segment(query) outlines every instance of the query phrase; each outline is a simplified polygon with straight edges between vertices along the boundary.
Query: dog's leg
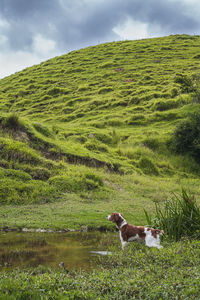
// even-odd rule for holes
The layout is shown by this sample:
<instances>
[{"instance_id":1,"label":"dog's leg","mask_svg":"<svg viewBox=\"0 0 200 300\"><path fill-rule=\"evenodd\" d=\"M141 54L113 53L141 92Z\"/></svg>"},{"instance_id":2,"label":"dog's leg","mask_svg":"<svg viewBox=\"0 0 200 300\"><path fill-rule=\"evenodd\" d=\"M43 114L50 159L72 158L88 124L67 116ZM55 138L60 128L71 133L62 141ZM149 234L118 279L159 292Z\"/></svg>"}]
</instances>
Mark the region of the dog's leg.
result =
<instances>
[{"instance_id":1,"label":"dog's leg","mask_svg":"<svg viewBox=\"0 0 200 300\"><path fill-rule=\"evenodd\" d=\"M123 242L125 241L121 242L122 246L122 250L124 250L124 249L127 244L127 242Z\"/></svg>"},{"instance_id":2,"label":"dog's leg","mask_svg":"<svg viewBox=\"0 0 200 300\"><path fill-rule=\"evenodd\" d=\"M155 247L159 249L163 248L160 244L160 240L158 235L157 238L155 238L151 235L146 235L145 242L146 246L151 247Z\"/></svg>"},{"instance_id":3,"label":"dog's leg","mask_svg":"<svg viewBox=\"0 0 200 300\"><path fill-rule=\"evenodd\" d=\"M123 240L123 238L121 234L121 231L119 231L120 238L122 246L122 250L124 250L125 246L126 246L127 242Z\"/></svg>"}]
</instances>

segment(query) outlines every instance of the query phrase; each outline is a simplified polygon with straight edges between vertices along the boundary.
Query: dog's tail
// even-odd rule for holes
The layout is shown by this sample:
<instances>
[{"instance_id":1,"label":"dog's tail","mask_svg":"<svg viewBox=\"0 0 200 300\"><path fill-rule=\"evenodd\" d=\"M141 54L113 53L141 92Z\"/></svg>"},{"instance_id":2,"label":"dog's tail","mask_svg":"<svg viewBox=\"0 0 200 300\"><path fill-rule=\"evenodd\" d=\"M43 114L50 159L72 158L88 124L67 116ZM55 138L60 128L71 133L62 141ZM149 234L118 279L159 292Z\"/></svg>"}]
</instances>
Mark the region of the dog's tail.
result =
<instances>
[{"instance_id":1,"label":"dog's tail","mask_svg":"<svg viewBox=\"0 0 200 300\"><path fill-rule=\"evenodd\" d=\"M162 230L157 229L155 230L156 234L160 235L164 235L164 231Z\"/></svg>"}]
</instances>

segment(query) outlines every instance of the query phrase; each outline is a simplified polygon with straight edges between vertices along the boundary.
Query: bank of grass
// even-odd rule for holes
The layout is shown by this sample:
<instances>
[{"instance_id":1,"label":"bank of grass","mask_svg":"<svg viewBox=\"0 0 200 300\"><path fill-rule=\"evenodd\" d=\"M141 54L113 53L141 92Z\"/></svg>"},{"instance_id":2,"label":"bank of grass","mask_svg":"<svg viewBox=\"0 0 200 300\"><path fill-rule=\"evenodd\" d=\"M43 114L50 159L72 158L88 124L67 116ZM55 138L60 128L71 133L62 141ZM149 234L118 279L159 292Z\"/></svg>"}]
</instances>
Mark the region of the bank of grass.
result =
<instances>
[{"instance_id":1,"label":"bank of grass","mask_svg":"<svg viewBox=\"0 0 200 300\"><path fill-rule=\"evenodd\" d=\"M93 191L95 195L105 189L104 181L108 174L135 175L153 176L162 179L174 178L175 183L178 177L193 178L197 180L197 185L200 173L199 166L191 156L175 154L170 141L175 129L187 116L191 112L198 110L199 106L197 90L199 83L198 69L200 61L196 52L199 47L200 36L177 35L167 37L137 41L129 41L108 43L75 51L52 59L2 79L0 85L0 204L34 204L52 203L65 198L65 193L75 193L79 198L81 191L90 193ZM110 197L111 197L114 187L110 186ZM196 78L194 83L191 78Z\"/></svg>"},{"instance_id":2,"label":"bank of grass","mask_svg":"<svg viewBox=\"0 0 200 300\"><path fill-rule=\"evenodd\" d=\"M198 205L200 197L199 179L179 178L162 178L155 176L145 176L136 174L128 175L105 174L99 170L97 174L101 178L103 178L103 187L91 190L71 192L64 192L60 198L55 201L39 204L32 204L34 203L19 205L2 205L0 213L0 228L11 228L20 229L24 227L31 228L58 229L81 229L81 226L86 226L90 229L103 229L114 230L115 226L111 224L104 218L110 213L114 211L120 211L130 223L138 225L143 225L147 224L144 212L144 208L152 217L155 213L154 201L161 203L172 198L172 192L179 194L182 186L195 195Z\"/></svg>"},{"instance_id":3,"label":"bank of grass","mask_svg":"<svg viewBox=\"0 0 200 300\"><path fill-rule=\"evenodd\" d=\"M148 248L143 245L133 243L123 252L115 247L111 248L113 254L99 259L97 265L97 269L89 273L82 271L56 270L40 267L21 271L17 269L10 272L4 272L0 274L0 297L3 299L198 299L200 291L200 241L183 240L179 242L165 243L162 250Z\"/></svg>"},{"instance_id":4,"label":"bank of grass","mask_svg":"<svg viewBox=\"0 0 200 300\"><path fill-rule=\"evenodd\" d=\"M144 223L142 208L147 208L151 213L152 207L152 200L167 197L170 192L180 190L182 184L187 186L198 198L200 169L195 160L188 154L178 154L174 152L171 141L175 128L190 113L199 109L198 99L194 97L194 89L183 89L181 78L188 78L189 84L197 72L200 62L196 53L200 40L199 36L177 35L162 38L108 43L75 51L47 61L0 80L0 200L3 225L10 227L42 227L77 227L86 223L93 228L103 224L102 217L107 211L120 210L134 223ZM24 215L26 210L29 211L29 218L25 220ZM54 218L53 213L57 214Z\"/></svg>"}]
</instances>

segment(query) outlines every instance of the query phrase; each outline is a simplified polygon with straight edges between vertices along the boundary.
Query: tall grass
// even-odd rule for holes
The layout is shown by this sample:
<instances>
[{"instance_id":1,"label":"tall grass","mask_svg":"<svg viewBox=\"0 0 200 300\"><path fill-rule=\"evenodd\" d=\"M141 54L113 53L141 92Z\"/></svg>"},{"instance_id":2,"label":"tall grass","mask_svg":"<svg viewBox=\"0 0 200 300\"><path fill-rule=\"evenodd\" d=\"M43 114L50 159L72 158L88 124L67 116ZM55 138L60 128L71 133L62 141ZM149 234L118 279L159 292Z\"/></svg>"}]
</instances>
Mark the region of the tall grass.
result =
<instances>
[{"instance_id":1,"label":"tall grass","mask_svg":"<svg viewBox=\"0 0 200 300\"><path fill-rule=\"evenodd\" d=\"M155 202L156 216L152 219L145 210L146 219L149 225L163 229L168 239L177 241L181 239L183 236L200 238L200 209L197 204L194 197L187 192L183 188L182 191L179 195L174 194L172 199L164 201L163 208L160 203Z\"/></svg>"}]
</instances>

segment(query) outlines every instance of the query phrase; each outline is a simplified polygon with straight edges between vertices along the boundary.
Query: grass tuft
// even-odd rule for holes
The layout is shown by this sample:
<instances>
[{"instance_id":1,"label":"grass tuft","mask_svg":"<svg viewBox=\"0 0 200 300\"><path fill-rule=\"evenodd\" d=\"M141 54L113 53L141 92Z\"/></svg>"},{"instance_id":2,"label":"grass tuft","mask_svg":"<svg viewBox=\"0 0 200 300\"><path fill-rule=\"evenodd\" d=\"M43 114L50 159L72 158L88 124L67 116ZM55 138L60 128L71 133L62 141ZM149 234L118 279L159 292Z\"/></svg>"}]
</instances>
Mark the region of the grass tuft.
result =
<instances>
[{"instance_id":1,"label":"grass tuft","mask_svg":"<svg viewBox=\"0 0 200 300\"><path fill-rule=\"evenodd\" d=\"M146 211L145 212L146 217L148 223L154 227L163 229L168 239L177 241L181 239L183 236L190 237L200 238L200 209L195 200L194 196L191 195L183 189L180 195L175 194L171 200L165 200L162 206L159 203L155 202L156 215L151 221L151 219Z\"/></svg>"}]
</instances>

